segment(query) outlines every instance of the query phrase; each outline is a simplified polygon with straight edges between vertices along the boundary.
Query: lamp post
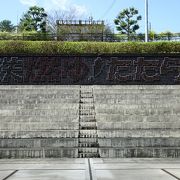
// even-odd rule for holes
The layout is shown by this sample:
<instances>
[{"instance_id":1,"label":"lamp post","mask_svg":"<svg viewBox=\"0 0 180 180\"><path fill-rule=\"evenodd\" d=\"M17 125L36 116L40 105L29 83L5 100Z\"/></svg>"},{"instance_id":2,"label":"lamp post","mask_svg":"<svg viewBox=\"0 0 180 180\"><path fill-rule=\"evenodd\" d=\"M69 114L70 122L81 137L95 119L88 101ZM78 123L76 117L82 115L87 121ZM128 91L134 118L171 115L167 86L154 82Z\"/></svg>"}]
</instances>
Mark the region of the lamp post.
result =
<instances>
[{"instance_id":1,"label":"lamp post","mask_svg":"<svg viewBox=\"0 0 180 180\"><path fill-rule=\"evenodd\" d=\"M145 0L145 42L148 42L148 0Z\"/></svg>"}]
</instances>

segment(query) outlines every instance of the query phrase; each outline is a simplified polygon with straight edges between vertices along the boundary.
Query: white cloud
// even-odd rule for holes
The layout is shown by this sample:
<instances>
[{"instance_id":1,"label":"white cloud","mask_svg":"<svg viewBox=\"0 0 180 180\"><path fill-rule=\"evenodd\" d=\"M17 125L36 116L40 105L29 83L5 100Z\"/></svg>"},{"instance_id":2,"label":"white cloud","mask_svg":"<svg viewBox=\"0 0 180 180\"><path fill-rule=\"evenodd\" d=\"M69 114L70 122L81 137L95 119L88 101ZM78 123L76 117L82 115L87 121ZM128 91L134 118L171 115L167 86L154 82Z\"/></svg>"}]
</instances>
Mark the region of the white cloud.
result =
<instances>
[{"instance_id":1,"label":"white cloud","mask_svg":"<svg viewBox=\"0 0 180 180\"><path fill-rule=\"evenodd\" d=\"M20 0L20 3L24 4L22 5L33 6L37 4L37 1L35 0Z\"/></svg>"},{"instance_id":2,"label":"white cloud","mask_svg":"<svg viewBox=\"0 0 180 180\"><path fill-rule=\"evenodd\" d=\"M44 2L44 6L47 11L58 10L69 11L73 9L79 17L80 16L81 16L87 13L87 8L83 5L81 5L74 3L70 0L45 0Z\"/></svg>"},{"instance_id":3,"label":"white cloud","mask_svg":"<svg viewBox=\"0 0 180 180\"><path fill-rule=\"evenodd\" d=\"M77 16L79 17L87 14L87 8L83 5L77 4L74 2L72 2L76 0L19 0L21 4L28 6L32 6L37 5L45 8L46 11L54 11L52 10L61 11L69 12L73 11L76 15Z\"/></svg>"},{"instance_id":4,"label":"white cloud","mask_svg":"<svg viewBox=\"0 0 180 180\"><path fill-rule=\"evenodd\" d=\"M51 0L52 4L52 6L60 9L66 10L66 9L69 5L69 1L67 0Z\"/></svg>"},{"instance_id":5,"label":"white cloud","mask_svg":"<svg viewBox=\"0 0 180 180\"><path fill-rule=\"evenodd\" d=\"M81 16L87 13L87 8L86 7L81 5L74 4L73 3L72 8L75 9L77 16Z\"/></svg>"}]
</instances>

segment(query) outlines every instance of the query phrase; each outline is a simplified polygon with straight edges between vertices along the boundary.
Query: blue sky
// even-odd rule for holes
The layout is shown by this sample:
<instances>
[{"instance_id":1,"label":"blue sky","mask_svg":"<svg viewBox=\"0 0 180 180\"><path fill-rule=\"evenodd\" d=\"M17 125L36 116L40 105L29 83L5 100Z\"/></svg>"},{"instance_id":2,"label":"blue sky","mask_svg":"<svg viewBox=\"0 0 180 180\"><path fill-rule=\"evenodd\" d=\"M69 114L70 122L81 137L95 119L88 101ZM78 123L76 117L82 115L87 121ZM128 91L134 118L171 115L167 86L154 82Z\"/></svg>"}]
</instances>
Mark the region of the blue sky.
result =
<instances>
[{"instance_id":1,"label":"blue sky","mask_svg":"<svg viewBox=\"0 0 180 180\"><path fill-rule=\"evenodd\" d=\"M0 21L6 19L11 20L13 24L17 24L18 20L22 15L28 8L29 6L36 5L44 7L47 11L60 10L64 10L68 11L71 8L76 9L77 13L81 19L90 17L91 15L96 20L102 19L104 20L113 27L113 20L122 9L129 7L134 7L138 9L143 18L140 24L140 32L144 32L144 0L1 0L0 9ZM149 20L151 24L151 29L156 32L162 32L167 31L176 32L180 32L180 0L149 0Z\"/></svg>"}]
</instances>

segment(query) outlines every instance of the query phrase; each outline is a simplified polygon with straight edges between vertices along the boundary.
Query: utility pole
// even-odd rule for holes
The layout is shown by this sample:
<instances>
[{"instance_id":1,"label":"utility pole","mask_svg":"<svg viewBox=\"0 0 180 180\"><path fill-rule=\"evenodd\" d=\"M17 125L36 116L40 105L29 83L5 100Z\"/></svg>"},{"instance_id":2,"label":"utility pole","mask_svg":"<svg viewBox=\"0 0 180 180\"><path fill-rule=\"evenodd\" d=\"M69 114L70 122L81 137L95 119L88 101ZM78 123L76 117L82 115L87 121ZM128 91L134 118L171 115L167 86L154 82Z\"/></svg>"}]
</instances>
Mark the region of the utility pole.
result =
<instances>
[{"instance_id":1,"label":"utility pole","mask_svg":"<svg viewBox=\"0 0 180 180\"><path fill-rule=\"evenodd\" d=\"M148 42L148 0L145 0L145 42Z\"/></svg>"}]
</instances>

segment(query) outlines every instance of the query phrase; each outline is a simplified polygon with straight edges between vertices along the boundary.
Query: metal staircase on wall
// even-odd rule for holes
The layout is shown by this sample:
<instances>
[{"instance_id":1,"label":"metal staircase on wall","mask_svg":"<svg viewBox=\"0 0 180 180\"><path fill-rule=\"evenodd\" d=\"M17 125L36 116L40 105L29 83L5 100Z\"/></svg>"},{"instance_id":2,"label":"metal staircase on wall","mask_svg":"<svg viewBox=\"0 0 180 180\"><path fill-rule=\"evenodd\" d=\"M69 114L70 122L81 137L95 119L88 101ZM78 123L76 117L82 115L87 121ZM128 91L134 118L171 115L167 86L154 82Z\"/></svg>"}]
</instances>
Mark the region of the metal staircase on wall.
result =
<instances>
[{"instance_id":1,"label":"metal staircase on wall","mask_svg":"<svg viewBox=\"0 0 180 180\"><path fill-rule=\"evenodd\" d=\"M79 127L78 150L78 157L81 158L95 158L99 157L99 146L98 142L97 125L95 115L95 109L94 102L93 87L91 86L80 86L80 92L79 111Z\"/></svg>"}]
</instances>

